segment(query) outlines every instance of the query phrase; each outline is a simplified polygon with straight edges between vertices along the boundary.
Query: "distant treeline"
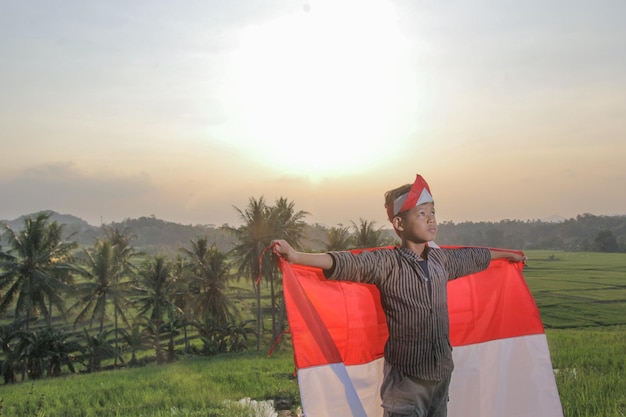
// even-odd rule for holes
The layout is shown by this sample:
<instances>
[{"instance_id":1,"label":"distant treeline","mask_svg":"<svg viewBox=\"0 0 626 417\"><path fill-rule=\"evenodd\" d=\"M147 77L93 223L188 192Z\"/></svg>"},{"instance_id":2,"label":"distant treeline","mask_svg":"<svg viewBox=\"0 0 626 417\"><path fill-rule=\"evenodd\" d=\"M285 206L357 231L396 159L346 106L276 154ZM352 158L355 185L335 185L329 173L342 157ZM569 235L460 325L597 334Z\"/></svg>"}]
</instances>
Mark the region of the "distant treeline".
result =
<instances>
[{"instance_id":1,"label":"distant treeline","mask_svg":"<svg viewBox=\"0 0 626 417\"><path fill-rule=\"evenodd\" d=\"M443 244L488 246L492 247L530 249L543 249L577 251L622 252L626 252L626 215L620 216L598 216L590 214L582 214L574 218L558 222L503 220L499 222L467 222L459 223L445 222L439 225L438 243Z\"/></svg>"},{"instance_id":2,"label":"distant treeline","mask_svg":"<svg viewBox=\"0 0 626 417\"><path fill-rule=\"evenodd\" d=\"M439 224L437 243L445 245L482 246L523 249L541 249L579 251L626 252L626 215L618 216L599 216L587 213L559 222L546 222L538 220L504 220L497 222L443 222ZM120 229L128 229L133 238L133 245L147 253L175 254L178 249L197 237L205 237L220 250L226 251L232 249L236 238L222 226L210 225L187 225L165 221L151 216L131 219L105 225ZM74 216L53 213L51 219L65 225L63 230L81 245L92 245L96 239L103 237L104 233L101 227L93 226ZM315 223L306 225L302 242L304 249L323 252L330 227ZM377 224L383 238L390 244L397 243L395 235L387 224ZM22 217L6 223L18 229L24 221ZM359 223L355 219L354 226Z\"/></svg>"}]
</instances>

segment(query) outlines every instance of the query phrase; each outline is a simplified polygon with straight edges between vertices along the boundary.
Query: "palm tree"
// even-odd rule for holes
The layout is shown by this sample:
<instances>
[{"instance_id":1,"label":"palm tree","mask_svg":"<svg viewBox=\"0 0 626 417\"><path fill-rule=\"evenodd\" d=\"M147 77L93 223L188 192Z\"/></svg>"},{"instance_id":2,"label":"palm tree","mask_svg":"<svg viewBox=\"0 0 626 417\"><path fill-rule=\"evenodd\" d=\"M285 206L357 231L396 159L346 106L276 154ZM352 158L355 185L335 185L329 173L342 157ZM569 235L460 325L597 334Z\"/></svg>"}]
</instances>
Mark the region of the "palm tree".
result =
<instances>
[{"instance_id":1,"label":"palm tree","mask_svg":"<svg viewBox=\"0 0 626 417\"><path fill-rule=\"evenodd\" d=\"M113 280L116 285L116 290L111 293L111 299L114 309L115 348L119 351L118 338L118 330L119 332L118 318L121 317L125 324L129 325L124 313L125 308L129 303L128 295L133 291L130 280L122 282L123 278L133 276L135 268L132 262L133 257L142 254L135 251L130 243L133 238L130 234L130 229L126 228L122 231L114 227L104 227L105 234L113 246L114 251L115 269L118 273L112 276ZM117 356L115 359L115 365L117 365Z\"/></svg>"},{"instance_id":2,"label":"palm tree","mask_svg":"<svg viewBox=\"0 0 626 417\"><path fill-rule=\"evenodd\" d=\"M189 290L189 309L199 319L207 315L211 317L220 324L227 324L236 314L234 305L226 293L227 283L230 278L230 267L227 262L227 255L219 250L214 246L209 246L207 238L199 238L191 241L192 249L181 248L181 252L191 261L186 266L187 274L185 275Z\"/></svg>"},{"instance_id":3,"label":"palm tree","mask_svg":"<svg viewBox=\"0 0 626 417\"><path fill-rule=\"evenodd\" d=\"M130 330L126 329L119 329L123 340L131 351L131 359L127 365L131 367L137 365L138 362L137 357L137 352L144 349L148 346L149 338L148 334L144 330L142 325L137 320L131 324Z\"/></svg>"},{"instance_id":4,"label":"palm tree","mask_svg":"<svg viewBox=\"0 0 626 417\"><path fill-rule=\"evenodd\" d=\"M179 329L183 327L185 323L185 318L183 314L172 305L170 304L167 310L167 320L159 326L159 330L158 334L166 334L168 337L168 341L166 357L166 362L169 363L173 362L176 358L175 343L175 338L179 333Z\"/></svg>"},{"instance_id":5,"label":"palm tree","mask_svg":"<svg viewBox=\"0 0 626 417\"><path fill-rule=\"evenodd\" d=\"M150 317L146 320L150 323L149 328L158 330L156 332L157 344L161 333L167 332L170 337L168 348L167 362L174 361L174 337L178 331L178 327L184 327L184 317L181 312L174 317L174 310L178 311L173 302L173 297L176 289L174 277L172 274L172 265L162 256L156 256L152 260L148 259L139 272L139 279L137 293L139 294L135 301L139 305L138 315L143 315L150 312ZM163 317L166 312L168 316L168 322L164 321ZM157 360L161 358L158 350L157 355Z\"/></svg>"},{"instance_id":6,"label":"palm tree","mask_svg":"<svg viewBox=\"0 0 626 417\"><path fill-rule=\"evenodd\" d=\"M336 227L331 227L326 233L326 238L325 247L326 251L340 251L349 249L351 245L352 238L350 234L350 228L340 225Z\"/></svg>"},{"instance_id":7,"label":"palm tree","mask_svg":"<svg viewBox=\"0 0 626 417\"><path fill-rule=\"evenodd\" d=\"M126 308L130 301L129 297L133 291L132 281L131 279L134 267L131 262L132 257L136 255L133 248L129 245L130 239L126 233L122 233L115 229L108 229L107 234L107 239L97 241L92 249L85 249L84 254L88 281L74 286L78 299L71 309L82 307L75 319L75 326L79 323L89 320L90 328L95 320L99 323L99 331L103 332L107 314L108 305L112 304L114 315L114 325L115 347L118 350L118 323L119 317L129 327L129 322L126 316ZM114 361L117 363L117 356Z\"/></svg>"},{"instance_id":8,"label":"palm tree","mask_svg":"<svg viewBox=\"0 0 626 417\"><path fill-rule=\"evenodd\" d=\"M107 338L113 330L103 330L94 336L90 335L88 329L84 328L83 330L82 337L85 342L83 346L83 353L81 359L83 360L83 364L87 369L88 372L96 372L101 370L101 364L103 359L117 358L121 356L118 349L111 345L111 341Z\"/></svg>"},{"instance_id":9,"label":"palm tree","mask_svg":"<svg viewBox=\"0 0 626 417\"><path fill-rule=\"evenodd\" d=\"M274 292L274 276L276 270L269 257L262 257L274 238L283 238L289 240L294 247L299 247L299 242L302 237L305 224L303 218L309 213L302 211L295 211L295 204L282 197L277 199L275 207L268 207L263 197L256 199L251 197L247 208L243 211L235 206L243 225L235 229L230 229L238 239L238 243L232 251L240 275L249 275L255 292L257 308L257 350L260 350L260 344L263 332L263 324L260 287L257 283L262 271L267 277L271 287L273 336L275 338L278 327L275 317L276 299ZM279 319L281 324L285 320Z\"/></svg>"},{"instance_id":10,"label":"palm tree","mask_svg":"<svg viewBox=\"0 0 626 417\"><path fill-rule=\"evenodd\" d=\"M156 360L157 364L161 364L174 361L175 359L175 337L179 334L178 329L184 327L186 321L180 310L176 309L174 305L170 305L167 310L167 320L159 325L155 322L148 320L145 321L145 327L146 333L152 342L155 350ZM165 354L161 345L161 336L163 335L167 336L168 340L167 349Z\"/></svg>"},{"instance_id":11,"label":"palm tree","mask_svg":"<svg viewBox=\"0 0 626 417\"><path fill-rule=\"evenodd\" d=\"M137 285L135 302L138 306L138 315L142 315L150 313L149 319L159 325L163 323L163 316L167 309L172 303L172 299L175 289L174 285L175 283L172 273L172 266L164 256L156 256L152 259L148 258L144 263L138 274L139 279Z\"/></svg>"},{"instance_id":12,"label":"palm tree","mask_svg":"<svg viewBox=\"0 0 626 417\"><path fill-rule=\"evenodd\" d=\"M48 223L51 213L40 213L34 219L29 216L24 221L24 229L18 233L6 224L2 224L8 241L8 249L0 252L0 289L6 289L0 304L0 312L5 310L15 301L15 318L25 317L25 327L28 331L31 319L41 314L48 320L48 325L51 326L52 306L56 307L64 313L64 295L73 273L81 273L80 269L73 263L72 252L77 246L76 242L69 242L62 239L63 227L55 222Z\"/></svg>"},{"instance_id":13,"label":"palm tree","mask_svg":"<svg viewBox=\"0 0 626 417\"><path fill-rule=\"evenodd\" d=\"M171 265L171 273L173 277L173 288L171 296L172 302L184 317L183 324L183 329L185 352L190 352L191 350L187 329L189 324L193 321L193 316L191 311L190 311L192 303L190 298L189 287L186 278L187 273L186 268L187 259L180 254L178 254L175 261Z\"/></svg>"},{"instance_id":14,"label":"palm tree","mask_svg":"<svg viewBox=\"0 0 626 417\"><path fill-rule=\"evenodd\" d=\"M281 238L287 240L293 245L299 246L301 240L304 236L304 229L306 225L304 218L311 213L302 210L296 211L295 206L295 202L289 201L284 197L280 197L275 201L275 205L270 208L270 220L272 229L277 233L276 238Z\"/></svg>"},{"instance_id":15,"label":"palm tree","mask_svg":"<svg viewBox=\"0 0 626 417\"><path fill-rule=\"evenodd\" d=\"M94 322L98 323L100 333L104 330L105 323L107 316L107 305L112 294L116 289L116 283L113 277L118 273L115 267L114 252L111 242L106 240L96 241L92 249L85 249L84 254L84 261L87 272L88 281L76 284L74 290L77 296L77 301L70 309L82 308L78 313L75 320L74 327L89 320L89 328L91 328Z\"/></svg>"},{"instance_id":16,"label":"palm tree","mask_svg":"<svg viewBox=\"0 0 626 417\"><path fill-rule=\"evenodd\" d=\"M282 197L275 201L275 205L270 208L270 213L269 217L270 225L270 229L275 234L275 238L281 238L287 240L295 247L299 248L302 237L303 239L305 223L304 218L310 213L303 211L296 211L295 206L295 202L290 202L286 198ZM276 341L284 329L284 324L286 317L286 311L282 289L275 290L275 283L280 284L280 280L276 280L277 273L277 269L274 263L268 258L262 259L265 263L263 271L265 271L270 284L272 312L272 341ZM276 312L278 312L278 320L276 317Z\"/></svg>"},{"instance_id":17,"label":"palm tree","mask_svg":"<svg viewBox=\"0 0 626 417\"><path fill-rule=\"evenodd\" d=\"M0 375L4 377L5 384L8 384L16 382L16 367L18 367L19 355L15 348L13 341L17 340L18 333L23 326L25 319L21 319L0 327L0 348L3 354L4 360L0 361Z\"/></svg>"},{"instance_id":18,"label":"palm tree","mask_svg":"<svg viewBox=\"0 0 626 417\"><path fill-rule=\"evenodd\" d=\"M14 336L17 341L16 350L19 359L27 365L28 374L30 379L38 379L43 377L45 371L49 377L53 377L60 376L64 364L71 372L75 372L73 362L74 352L81 351L81 345L75 341L67 340L70 335L59 332L49 328L41 328L35 331L18 331Z\"/></svg>"},{"instance_id":19,"label":"palm tree","mask_svg":"<svg viewBox=\"0 0 626 417\"><path fill-rule=\"evenodd\" d=\"M382 233L382 228L375 228L376 221L368 221L361 218L359 226L354 222L351 223L355 232L354 239L355 248L371 248L380 246L383 244Z\"/></svg>"},{"instance_id":20,"label":"palm tree","mask_svg":"<svg viewBox=\"0 0 626 417\"><path fill-rule=\"evenodd\" d=\"M40 329L36 331L18 331L15 336L17 340L16 349L17 354L20 361L25 364L29 379L38 379L42 378L44 374L45 364L48 352L48 338L47 329ZM25 379L23 374L22 379Z\"/></svg>"},{"instance_id":21,"label":"palm tree","mask_svg":"<svg viewBox=\"0 0 626 417\"><path fill-rule=\"evenodd\" d=\"M247 345L246 342L249 334L253 334L254 330L248 328L248 325L253 324L255 320L245 320L238 323L234 323L229 324L226 328L226 334L227 348L229 352L241 352L247 349Z\"/></svg>"},{"instance_id":22,"label":"palm tree","mask_svg":"<svg viewBox=\"0 0 626 417\"><path fill-rule=\"evenodd\" d=\"M259 260L265 249L276 235L270 227L269 217L270 211L263 197L257 199L250 197L248 207L244 210L234 207L239 215L242 225L237 228L227 228L234 234L238 240L238 244L233 248L232 252L233 258L238 269L238 276L246 275L250 278L256 300L257 336L257 351L260 350L260 344L263 328L260 287L255 283L260 274Z\"/></svg>"},{"instance_id":23,"label":"palm tree","mask_svg":"<svg viewBox=\"0 0 626 417\"><path fill-rule=\"evenodd\" d=\"M65 365L72 373L76 373L73 363L73 359L75 356L75 352L79 352L82 350L82 346L76 341L72 340L67 340L71 335L56 331L49 334L49 347L47 369L48 376L57 377L61 375L62 366Z\"/></svg>"}]
</instances>

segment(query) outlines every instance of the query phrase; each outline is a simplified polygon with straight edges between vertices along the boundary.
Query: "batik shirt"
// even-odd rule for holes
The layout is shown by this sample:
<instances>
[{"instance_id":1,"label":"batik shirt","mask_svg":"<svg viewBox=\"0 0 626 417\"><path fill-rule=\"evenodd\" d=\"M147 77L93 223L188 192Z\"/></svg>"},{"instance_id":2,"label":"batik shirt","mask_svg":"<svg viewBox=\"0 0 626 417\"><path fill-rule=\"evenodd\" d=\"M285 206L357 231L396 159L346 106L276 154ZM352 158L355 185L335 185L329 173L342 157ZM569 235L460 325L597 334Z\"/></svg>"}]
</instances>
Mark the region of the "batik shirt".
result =
<instances>
[{"instance_id":1,"label":"batik shirt","mask_svg":"<svg viewBox=\"0 0 626 417\"><path fill-rule=\"evenodd\" d=\"M389 337L386 343L384 355L387 362L409 376L424 380L439 381L449 376L453 369L452 350L449 339L449 325L447 301L447 281L484 270L488 267L491 259L490 251L486 248L427 248L427 262L419 261L417 253L405 248L387 248L358 253L346 252L329 252L334 262L333 268L327 272L327 277L331 279L370 283L378 286L381 296L382 306L385 312L389 333Z\"/></svg>"}]
</instances>

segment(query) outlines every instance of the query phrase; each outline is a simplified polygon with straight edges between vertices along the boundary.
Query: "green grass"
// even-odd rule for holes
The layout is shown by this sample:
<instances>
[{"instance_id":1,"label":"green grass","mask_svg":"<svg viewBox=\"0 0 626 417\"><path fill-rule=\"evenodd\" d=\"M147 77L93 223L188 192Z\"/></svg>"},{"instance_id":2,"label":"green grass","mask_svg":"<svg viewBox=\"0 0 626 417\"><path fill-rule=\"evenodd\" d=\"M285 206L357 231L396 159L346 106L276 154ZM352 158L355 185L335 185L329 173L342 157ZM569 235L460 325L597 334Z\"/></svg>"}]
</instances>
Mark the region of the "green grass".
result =
<instances>
[{"instance_id":1,"label":"green grass","mask_svg":"<svg viewBox=\"0 0 626 417\"><path fill-rule=\"evenodd\" d=\"M245 411L225 405L225 400L236 401L248 397L258 400L265 400L277 397L290 399L296 405L300 403L297 381L293 376L293 362L292 351L276 352L270 357L265 353L230 354L207 358L187 358L166 366L151 366L81 375L74 375L0 387L0 396L3 400L2 416L89 417L130 416L245 416Z\"/></svg>"},{"instance_id":2,"label":"green grass","mask_svg":"<svg viewBox=\"0 0 626 417\"><path fill-rule=\"evenodd\" d=\"M544 324L546 328L574 328L621 325L626 325L626 253L601 253L546 251L527 251L528 259L524 275L537 304Z\"/></svg>"},{"instance_id":3,"label":"green grass","mask_svg":"<svg viewBox=\"0 0 626 417\"><path fill-rule=\"evenodd\" d=\"M626 326L559 330L548 330L547 335L558 389L565 417L622 417L626 415Z\"/></svg>"}]
</instances>

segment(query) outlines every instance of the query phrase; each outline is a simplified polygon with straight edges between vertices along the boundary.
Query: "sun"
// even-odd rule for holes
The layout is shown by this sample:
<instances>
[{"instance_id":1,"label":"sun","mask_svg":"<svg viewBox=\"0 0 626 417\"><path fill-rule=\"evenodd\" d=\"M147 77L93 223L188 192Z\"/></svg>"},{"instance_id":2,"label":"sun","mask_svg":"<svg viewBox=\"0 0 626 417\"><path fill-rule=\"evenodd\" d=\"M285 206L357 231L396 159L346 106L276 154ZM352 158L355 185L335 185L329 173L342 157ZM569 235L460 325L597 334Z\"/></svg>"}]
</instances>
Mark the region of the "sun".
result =
<instances>
[{"instance_id":1,"label":"sun","mask_svg":"<svg viewBox=\"0 0 626 417\"><path fill-rule=\"evenodd\" d=\"M415 75L410 71L408 46L397 25L397 17L391 3L381 0L365 2L334 0L330 1L311 2L308 9L261 24L246 28L241 34L239 45L229 58L228 76L221 92L229 129L228 139L234 145L253 152L256 159L279 170L312 177L354 172L392 157L410 130L412 110L414 106L413 88Z\"/></svg>"}]
</instances>

